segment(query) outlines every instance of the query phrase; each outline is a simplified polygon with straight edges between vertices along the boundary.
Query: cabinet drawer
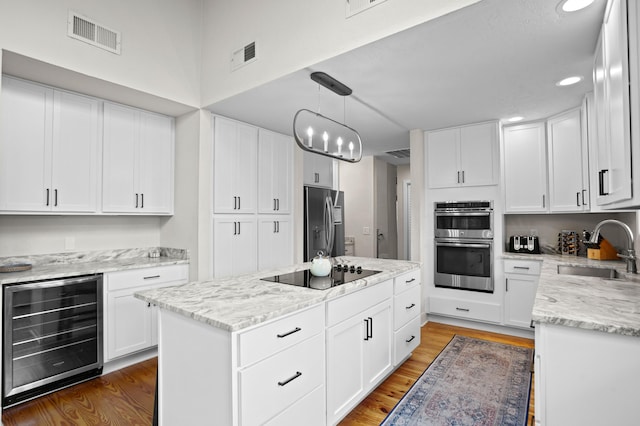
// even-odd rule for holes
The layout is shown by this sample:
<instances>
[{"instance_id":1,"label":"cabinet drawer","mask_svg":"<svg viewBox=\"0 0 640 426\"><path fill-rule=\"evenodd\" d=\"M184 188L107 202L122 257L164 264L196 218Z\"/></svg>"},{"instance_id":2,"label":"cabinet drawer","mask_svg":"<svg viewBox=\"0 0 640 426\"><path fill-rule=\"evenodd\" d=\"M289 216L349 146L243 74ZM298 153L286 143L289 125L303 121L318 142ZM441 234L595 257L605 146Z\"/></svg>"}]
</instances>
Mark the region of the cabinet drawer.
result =
<instances>
[{"instance_id":1,"label":"cabinet drawer","mask_svg":"<svg viewBox=\"0 0 640 426\"><path fill-rule=\"evenodd\" d=\"M420 343L421 332L420 327L420 318L416 317L399 330L394 333L394 365L397 365L411 353Z\"/></svg>"},{"instance_id":2,"label":"cabinet drawer","mask_svg":"<svg viewBox=\"0 0 640 426\"><path fill-rule=\"evenodd\" d=\"M239 334L239 366L246 366L298 343L324 330L324 305L322 304L309 309L288 316L258 327L252 330Z\"/></svg>"},{"instance_id":3,"label":"cabinet drawer","mask_svg":"<svg viewBox=\"0 0 640 426\"><path fill-rule=\"evenodd\" d=\"M436 297L429 297L429 313L465 318L497 323L501 321L501 305L488 303Z\"/></svg>"},{"instance_id":4,"label":"cabinet drawer","mask_svg":"<svg viewBox=\"0 0 640 426\"><path fill-rule=\"evenodd\" d=\"M176 284L188 282L188 265L169 265L150 268L143 268L131 270L112 272L104 274L107 291L121 290L132 287L147 286L153 286L157 284L170 283L175 282Z\"/></svg>"},{"instance_id":5,"label":"cabinet drawer","mask_svg":"<svg viewBox=\"0 0 640 426\"><path fill-rule=\"evenodd\" d=\"M504 272L507 273L523 274L530 275L540 275L541 271L541 266L542 262L540 261L514 260L516 259L504 259Z\"/></svg>"},{"instance_id":6,"label":"cabinet drawer","mask_svg":"<svg viewBox=\"0 0 640 426\"><path fill-rule=\"evenodd\" d=\"M327 302L327 326L332 326L353 316L363 311L368 308L381 302L393 295L393 280L389 280L358 291L331 301Z\"/></svg>"},{"instance_id":7,"label":"cabinet drawer","mask_svg":"<svg viewBox=\"0 0 640 426\"><path fill-rule=\"evenodd\" d=\"M419 286L421 282L421 269L418 268L395 278L394 283L394 294L399 294L415 286Z\"/></svg>"},{"instance_id":8,"label":"cabinet drawer","mask_svg":"<svg viewBox=\"0 0 640 426\"><path fill-rule=\"evenodd\" d=\"M325 371L324 364L324 334L319 334L314 337L291 347L240 372L239 385L240 423L244 426L262 424L291 405L303 395L324 384Z\"/></svg>"},{"instance_id":9,"label":"cabinet drawer","mask_svg":"<svg viewBox=\"0 0 640 426\"><path fill-rule=\"evenodd\" d=\"M421 286L415 286L410 289L394 297L394 330L397 330L415 317L419 316L420 310Z\"/></svg>"},{"instance_id":10,"label":"cabinet drawer","mask_svg":"<svg viewBox=\"0 0 640 426\"><path fill-rule=\"evenodd\" d=\"M303 424L306 426L326 426L325 415L325 386L320 386L307 395L303 397L298 401L274 418L265 423L265 426L299 425Z\"/></svg>"}]
</instances>

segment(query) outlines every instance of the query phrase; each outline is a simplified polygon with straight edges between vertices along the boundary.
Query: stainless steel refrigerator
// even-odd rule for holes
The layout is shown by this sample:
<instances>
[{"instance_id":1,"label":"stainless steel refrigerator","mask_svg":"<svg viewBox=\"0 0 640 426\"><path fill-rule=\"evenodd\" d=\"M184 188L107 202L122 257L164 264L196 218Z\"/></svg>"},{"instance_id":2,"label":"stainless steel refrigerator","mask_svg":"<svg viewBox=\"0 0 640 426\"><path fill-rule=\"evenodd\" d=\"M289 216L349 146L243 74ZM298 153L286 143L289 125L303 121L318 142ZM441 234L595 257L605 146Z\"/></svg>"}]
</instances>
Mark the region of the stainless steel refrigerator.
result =
<instances>
[{"instance_id":1,"label":"stainless steel refrigerator","mask_svg":"<svg viewBox=\"0 0 640 426\"><path fill-rule=\"evenodd\" d=\"M304 260L309 261L321 250L325 255L330 252L332 257L344 255L344 195L342 191L336 191L328 189L304 186Z\"/></svg>"}]
</instances>

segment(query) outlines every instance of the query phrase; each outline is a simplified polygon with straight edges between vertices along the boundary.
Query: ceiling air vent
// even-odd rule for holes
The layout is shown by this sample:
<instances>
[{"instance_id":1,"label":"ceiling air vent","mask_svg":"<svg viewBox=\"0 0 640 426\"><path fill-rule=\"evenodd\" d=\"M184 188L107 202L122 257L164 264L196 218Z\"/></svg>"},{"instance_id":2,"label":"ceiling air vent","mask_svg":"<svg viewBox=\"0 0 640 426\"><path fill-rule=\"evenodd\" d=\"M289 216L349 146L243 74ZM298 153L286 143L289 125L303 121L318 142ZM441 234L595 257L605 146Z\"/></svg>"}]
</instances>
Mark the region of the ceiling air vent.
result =
<instances>
[{"instance_id":1,"label":"ceiling air vent","mask_svg":"<svg viewBox=\"0 0 640 426\"><path fill-rule=\"evenodd\" d=\"M399 150L391 151L387 151L386 154L399 159L410 158L410 149L401 149Z\"/></svg>"},{"instance_id":2,"label":"ceiling air vent","mask_svg":"<svg viewBox=\"0 0 640 426\"><path fill-rule=\"evenodd\" d=\"M232 53L231 62L231 67L232 71L237 69L252 62L256 60L256 42L252 42L241 48L236 50Z\"/></svg>"},{"instance_id":3,"label":"ceiling air vent","mask_svg":"<svg viewBox=\"0 0 640 426\"><path fill-rule=\"evenodd\" d=\"M121 48L121 36L120 32L114 31L105 27L89 18L70 11L68 21L68 36L116 54L120 54Z\"/></svg>"},{"instance_id":4,"label":"ceiling air vent","mask_svg":"<svg viewBox=\"0 0 640 426\"><path fill-rule=\"evenodd\" d=\"M348 18L354 15L386 1L387 0L346 0L346 17Z\"/></svg>"}]
</instances>

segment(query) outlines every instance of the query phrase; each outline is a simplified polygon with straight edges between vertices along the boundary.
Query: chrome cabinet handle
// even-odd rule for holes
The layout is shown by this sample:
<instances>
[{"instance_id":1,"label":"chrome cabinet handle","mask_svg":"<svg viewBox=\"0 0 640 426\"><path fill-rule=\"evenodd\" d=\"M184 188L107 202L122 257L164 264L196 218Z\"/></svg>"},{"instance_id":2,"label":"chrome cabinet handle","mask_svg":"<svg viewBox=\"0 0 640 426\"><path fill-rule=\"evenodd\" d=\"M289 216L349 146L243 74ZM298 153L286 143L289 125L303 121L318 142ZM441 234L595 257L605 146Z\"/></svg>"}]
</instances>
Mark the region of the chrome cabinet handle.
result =
<instances>
[{"instance_id":1,"label":"chrome cabinet handle","mask_svg":"<svg viewBox=\"0 0 640 426\"><path fill-rule=\"evenodd\" d=\"M413 334L410 339L404 341L407 343L409 343L415 339L415 337Z\"/></svg>"},{"instance_id":2,"label":"chrome cabinet handle","mask_svg":"<svg viewBox=\"0 0 640 426\"><path fill-rule=\"evenodd\" d=\"M295 375L284 381L278 383L279 386L284 386L301 376L302 374L301 372L297 371Z\"/></svg>"},{"instance_id":3,"label":"chrome cabinet handle","mask_svg":"<svg viewBox=\"0 0 640 426\"><path fill-rule=\"evenodd\" d=\"M302 330L300 327L296 327L296 328L288 332L281 334L277 334L277 337L280 338L284 338L298 332Z\"/></svg>"}]
</instances>

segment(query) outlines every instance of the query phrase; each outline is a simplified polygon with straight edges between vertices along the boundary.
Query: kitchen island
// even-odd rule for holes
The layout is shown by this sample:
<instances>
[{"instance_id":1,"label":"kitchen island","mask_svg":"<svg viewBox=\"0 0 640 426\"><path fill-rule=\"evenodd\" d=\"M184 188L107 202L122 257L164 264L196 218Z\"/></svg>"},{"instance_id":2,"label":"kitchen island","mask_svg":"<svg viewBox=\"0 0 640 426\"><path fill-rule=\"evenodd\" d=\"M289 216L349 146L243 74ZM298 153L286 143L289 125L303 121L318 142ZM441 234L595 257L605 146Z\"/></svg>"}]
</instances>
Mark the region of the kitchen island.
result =
<instances>
[{"instance_id":1,"label":"kitchen island","mask_svg":"<svg viewBox=\"0 0 640 426\"><path fill-rule=\"evenodd\" d=\"M532 314L535 331L535 420L537 425L601 425L605 424L630 425L638 423L637 405L638 383L640 376L640 276L625 273L625 263L620 261L602 261L570 256L543 255L537 257L543 260L541 275ZM558 265L615 269L619 278L611 279L563 274L558 274Z\"/></svg>"},{"instance_id":2,"label":"kitchen island","mask_svg":"<svg viewBox=\"0 0 640 426\"><path fill-rule=\"evenodd\" d=\"M324 290L311 289L262 280L262 278L308 269L309 263L242 276L217 279L137 293L135 297L160 306L159 339L159 421L161 425L186 424L246 425L257 424L335 424L408 357L419 342L421 293L419 264L414 262L350 257L335 258L335 263L361 266L380 273Z\"/></svg>"}]
</instances>

